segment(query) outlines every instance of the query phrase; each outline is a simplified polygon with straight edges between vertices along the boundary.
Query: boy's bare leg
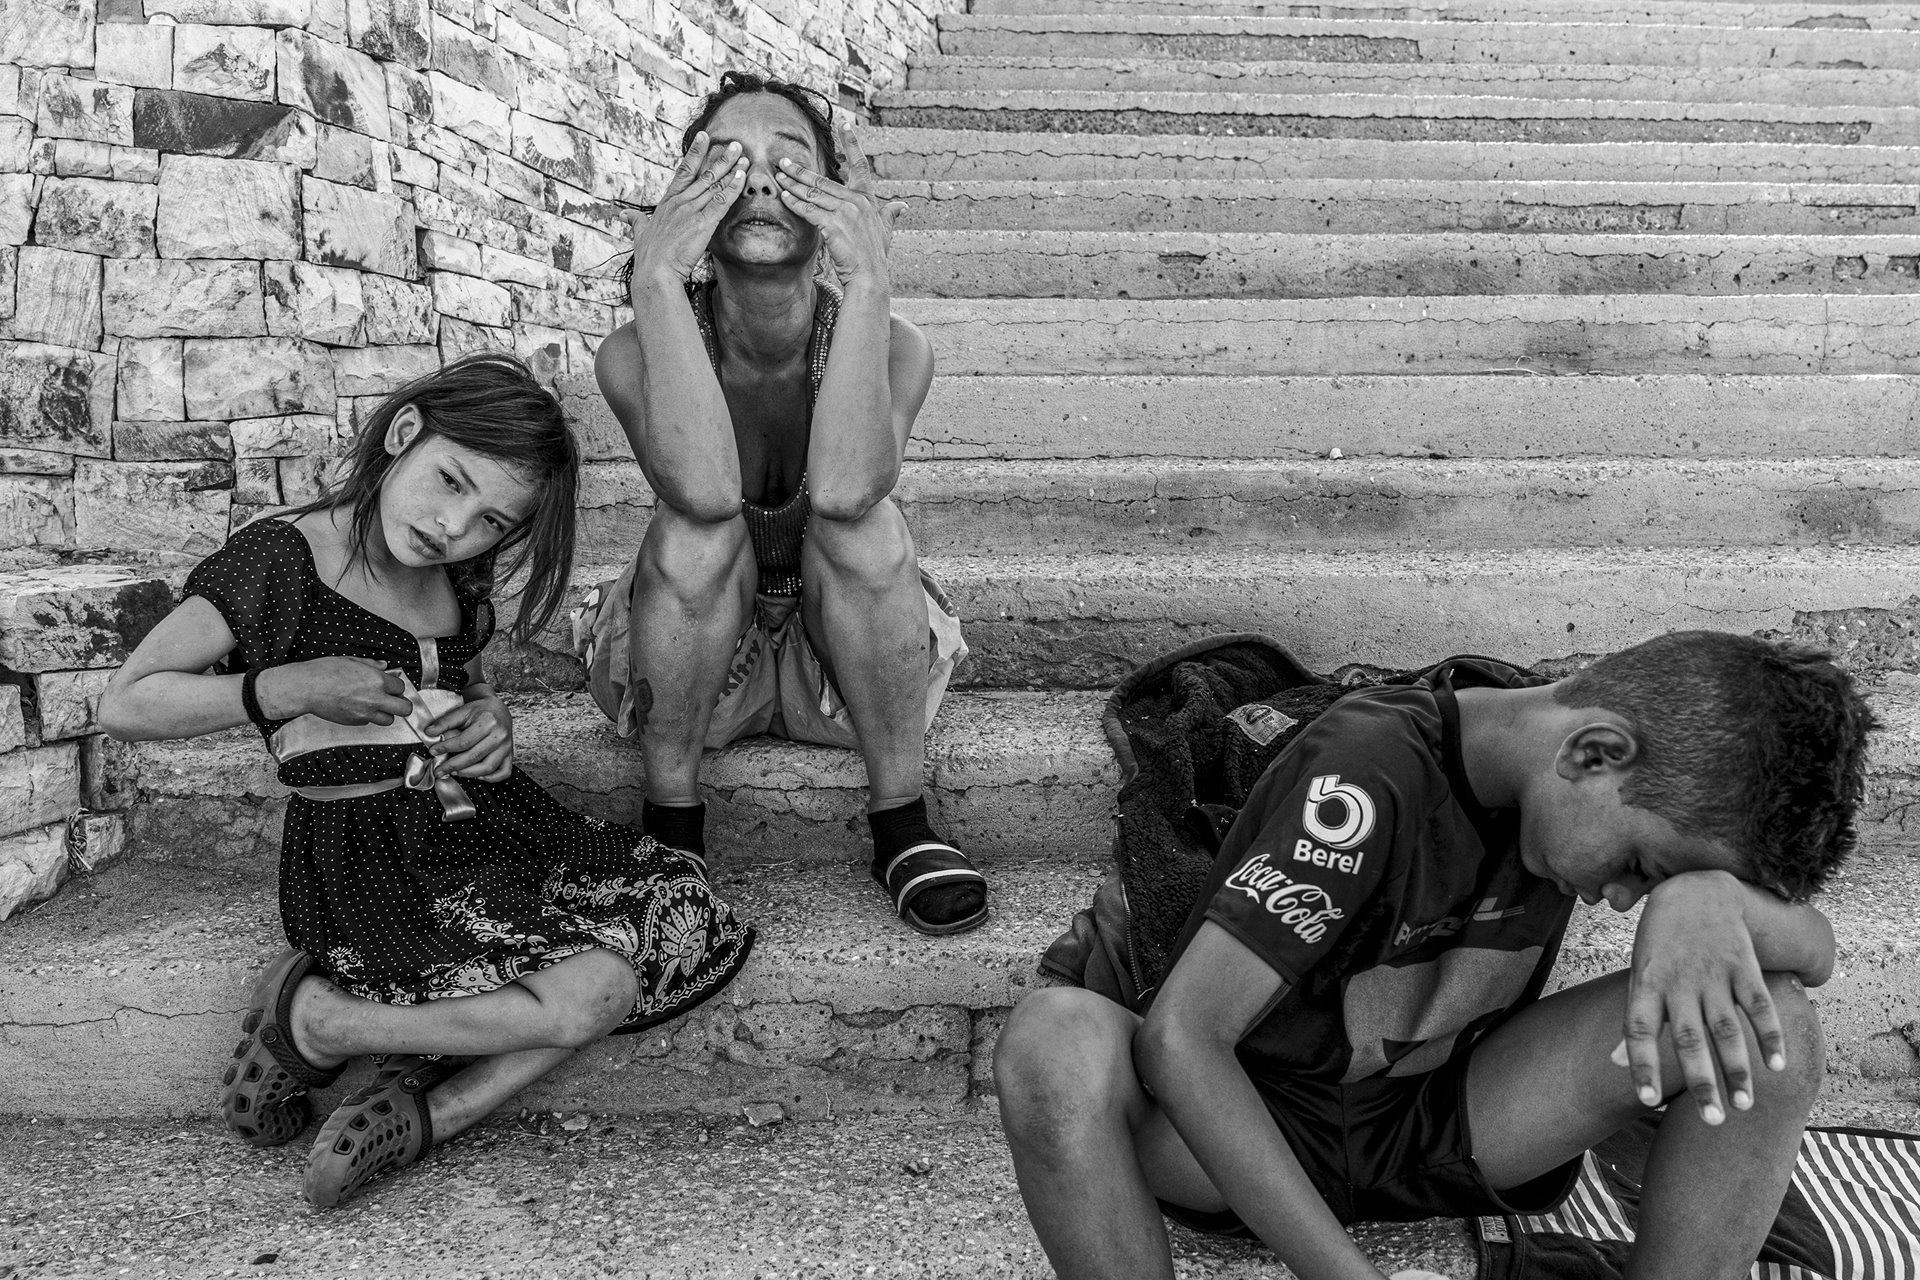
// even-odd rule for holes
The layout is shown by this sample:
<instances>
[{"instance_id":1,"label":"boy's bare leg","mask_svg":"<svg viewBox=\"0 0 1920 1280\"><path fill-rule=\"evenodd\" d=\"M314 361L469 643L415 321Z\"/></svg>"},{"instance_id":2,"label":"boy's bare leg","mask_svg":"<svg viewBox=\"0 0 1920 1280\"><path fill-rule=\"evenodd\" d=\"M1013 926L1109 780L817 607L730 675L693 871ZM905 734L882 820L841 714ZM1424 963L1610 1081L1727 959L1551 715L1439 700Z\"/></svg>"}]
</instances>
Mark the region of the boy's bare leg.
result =
<instances>
[{"instance_id":1,"label":"boy's bare leg","mask_svg":"<svg viewBox=\"0 0 1920 1280\"><path fill-rule=\"evenodd\" d=\"M890 499L883 499L859 517L830 520L816 510L803 543L803 623L817 658L844 698L865 761L869 783L869 813L890 809L917 799L923 791L926 690L929 661L927 612L915 550L903 516Z\"/></svg>"},{"instance_id":2,"label":"boy's bare leg","mask_svg":"<svg viewBox=\"0 0 1920 1280\"><path fill-rule=\"evenodd\" d=\"M642 708L638 736L646 771L646 797L656 804L691 805L699 803L698 773L706 732L740 637L752 615L756 577L746 525L742 518L710 523L696 521L663 504L656 506L639 551L639 567L635 575L630 627L635 681Z\"/></svg>"},{"instance_id":3,"label":"boy's bare leg","mask_svg":"<svg viewBox=\"0 0 1920 1280\"><path fill-rule=\"evenodd\" d=\"M1205 1212L1227 1207L1164 1115L1141 1088L1133 1066L1132 1039L1141 1019L1106 998L1075 988L1047 988L1029 994L1016 1006L997 1044L994 1067L1000 1110L1022 1197L1042 1245L1061 1280L1109 1280L1174 1276L1169 1240L1155 1196Z\"/></svg>"},{"instance_id":4,"label":"boy's bare leg","mask_svg":"<svg viewBox=\"0 0 1920 1280\"><path fill-rule=\"evenodd\" d=\"M1628 1268L1627 1280L1734 1280L1747 1274L1785 1195L1807 1118L1824 1077L1824 1046L1816 1015L1797 979L1769 973L1768 986L1785 1032L1786 1067L1778 1072L1756 1067L1751 1110L1728 1110L1722 1125L1708 1125L1683 1087L1681 1067L1663 1032L1661 1078L1670 1100L1647 1163L1635 1249ZM1610 1060L1622 1033L1629 977L1623 971L1540 1000L1497 1029L1473 1050L1467 1081L1467 1109L1476 1161L1495 1188L1514 1187L1570 1160L1645 1113L1626 1070ZM1748 1027L1748 1053L1755 1065L1765 1060Z\"/></svg>"}]
</instances>

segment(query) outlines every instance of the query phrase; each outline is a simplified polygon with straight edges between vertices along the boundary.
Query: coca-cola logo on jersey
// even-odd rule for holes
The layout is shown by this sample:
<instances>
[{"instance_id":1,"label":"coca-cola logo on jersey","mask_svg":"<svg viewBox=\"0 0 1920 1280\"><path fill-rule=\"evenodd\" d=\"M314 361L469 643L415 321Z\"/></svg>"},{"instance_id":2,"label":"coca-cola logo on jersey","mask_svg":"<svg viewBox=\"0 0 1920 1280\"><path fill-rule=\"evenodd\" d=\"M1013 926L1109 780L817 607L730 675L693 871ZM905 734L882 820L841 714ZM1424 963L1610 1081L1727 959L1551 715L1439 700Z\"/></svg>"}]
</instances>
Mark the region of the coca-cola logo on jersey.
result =
<instances>
[{"instance_id":1,"label":"coca-cola logo on jersey","mask_svg":"<svg viewBox=\"0 0 1920 1280\"><path fill-rule=\"evenodd\" d=\"M1223 888L1244 893L1273 914L1303 942L1311 944L1321 941L1327 932L1328 922L1344 918L1344 913L1325 890L1316 885L1296 881L1282 870L1269 864L1267 853L1263 852L1252 857L1226 880Z\"/></svg>"}]
</instances>

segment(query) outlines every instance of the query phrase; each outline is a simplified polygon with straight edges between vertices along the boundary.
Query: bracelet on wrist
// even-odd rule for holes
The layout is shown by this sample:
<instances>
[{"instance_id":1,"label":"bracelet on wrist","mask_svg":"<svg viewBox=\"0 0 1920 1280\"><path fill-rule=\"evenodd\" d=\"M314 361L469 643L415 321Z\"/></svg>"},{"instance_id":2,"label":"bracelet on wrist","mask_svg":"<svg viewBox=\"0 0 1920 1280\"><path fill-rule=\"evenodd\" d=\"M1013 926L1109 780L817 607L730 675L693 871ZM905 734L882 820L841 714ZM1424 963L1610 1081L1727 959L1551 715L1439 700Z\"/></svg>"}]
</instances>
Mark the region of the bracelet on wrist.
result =
<instances>
[{"instance_id":1,"label":"bracelet on wrist","mask_svg":"<svg viewBox=\"0 0 1920 1280\"><path fill-rule=\"evenodd\" d=\"M255 667L247 670L242 678L241 689L241 697L243 709L251 722L264 730L270 727L273 722L266 716L258 700L257 689L258 678L268 667Z\"/></svg>"}]
</instances>

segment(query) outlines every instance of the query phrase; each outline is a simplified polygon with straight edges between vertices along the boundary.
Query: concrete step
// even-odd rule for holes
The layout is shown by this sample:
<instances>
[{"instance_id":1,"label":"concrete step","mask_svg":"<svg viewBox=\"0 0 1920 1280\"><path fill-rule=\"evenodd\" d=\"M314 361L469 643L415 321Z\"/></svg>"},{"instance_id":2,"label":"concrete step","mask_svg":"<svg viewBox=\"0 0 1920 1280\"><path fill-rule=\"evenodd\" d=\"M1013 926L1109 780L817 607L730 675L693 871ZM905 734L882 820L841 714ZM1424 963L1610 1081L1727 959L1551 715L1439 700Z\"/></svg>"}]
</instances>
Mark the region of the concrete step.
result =
<instances>
[{"instance_id":1,"label":"concrete step","mask_svg":"<svg viewBox=\"0 0 1920 1280\"><path fill-rule=\"evenodd\" d=\"M919 91L1055 90L1109 92L1205 91L1238 93L1454 95L1601 101L1782 103L1809 106L1869 105L1909 108L1915 99L1911 73L1899 70L1635 66L1590 64L1256 62L1158 58L976 57L935 56L913 64L905 87Z\"/></svg>"},{"instance_id":2,"label":"concrete step","mask_svg":"<svg viewBox=\"0 0 1920 1280\"><path fill-rule=\"evenodd\" d=\"M716 868L715 887L761 933L753 956L737 981L706 1007L651 1033L600 1041L521 1096L537 1109L630 1115L694 1108L733 1113L747 1102L777 1102L791 1115L814 1117L862 1112L950 1108L991 1089L990 1054L1007 1009L1034 985L1037 954L1090 899L1106 865L1092 861L986 865L995 885L995 916L979 931L945 940L925 939L891 916L876 888L856 869ZM263 877L137 860L72 884L56 899L9 924L10 947L0 955L0 1003L9 1011L0 1054L12 1114L56 1116L203 1116L214 1100L251 978L282 942L273 887ZM1898 1030L1920 1016L1920 947L1911 939L1911 857L1865 858L1820 899L1842 941L1836 975L1818 994L1827 1041L1830 1099L1887 1099L1914 1088L1915 1055ZM1556 986L1625 965L1635 920L1600 908L1578 912L1555 971Z\"/></svg>"},{"instance_id":3,"label":"concrete step","mask_svg":"<svg viewBox=\"0 0 1920 1280\"><path fill-rule=\"evenodd\" d=\"M909 461L894 493L918 548L945 554L1187 551L1197 544L1331 552L1409 547L1462 552L1533 547L1793 546L1920 543L1920 459L1797 458L1775 461L1700 459L1420 460L1343 457L1336 459ZM611 563L638 546L654 505L636 463L591 464L582 487L578 553L590 562Z\"/></svg>"},{"instance_id":4,"label":"concrete step","mask_svg":"<svg viewBox=\"0 0 1920 1280\"><path fill-rule=\"evenodd\" d=\"M1017 15L1212 16L1480 23L1556 23L1791 28L1795 29L1920 30L1920 13L1910 4L1823 4L1816 0L1760 0L1753 2L1666 0L1448 0L1424 3L1395 0L1334 0L1302 3L1291 0L1067 0L974 0L967 12L978 15Z\"/></svg>"},{"instance_id":5,"label":"concrete step","mask_svg":"<svg viewBox=\"0 0 1920 1280\"><path fill-rule=\"evenodd\" d=\"M1563 458L1593 461L1633 457L1790 459L1805 456L1909 456L1920 427L1920 377L1901 375L1599 375L1206 377L1184 376L943 376L938 376L908 443L909 460L1123 458L1315 459L1337 448L1348 458ZM590 377L561 379L563 401L590 462L631 462L631 449ZM628 500L623 487L593 485L594 501L607 505Z\"/></svg>"},{"instance_id":6,"label":"concrete step","mask_svg":"<svg viewBox=\"0 0 1920 1280\"><path fill-rule=\"evenodd\" d=\"M1480 234L1306 234L1271 232L942 231L897 232L890 259L895 296L1126 299L1219 297L1240 299L1536 294L1662 294L1672 296L1811 293L1826 294L1920 294L1920 236L1788 236Z\"/></svg>"},{"instance_id":7,"label":"concrete step","mask_svg":"<svg viewBox=\"0 0 1920 1280\"><path fill-rule=\"evenodd\" d=\"M1920 149L1864 145L1640 142L1569 144L1458 141L1409 142L1374 139L1320 139L876 128L862 139L883 179L935 181L1236 180L1388 179L1392 180L1699 183L1734 182L1905 185L1920 183Z\"/></svg>"},{"instance_id":8,"label":"concrete step","mask_svg":"<svg viewBox=\"0 0 1920 1280\"><path fill-rule=\"evenodd\" d=\"M1297 138L1558 143L1637 142L1909 145L1920 139L1920 112L1911 107L1844 106L1818 107L1756 103L1695 103L1386 94L1305 94L1103 91L1048 89L911 90L882 93L875 101L876 117L889 127L1030 132L1211 135Z\"/></svg>"},{"instance_id":9,"label":"concrete step","mask_svg":"<svg viewBox=\"0 0 1920 1280\"><path fill-rule=\"evenodd\" d=\"M1467 231L1596 235L1607 234L1797 235L1920 234L1920 187L1836 183L1441 180L1336 178L1270 179L1148 179L931 181L893 179L878 184L882 195L908 203L897 245L915 230L1161 231L1381 234Z\"/></svg>"},{"instance_id":10,"label":"concrete step","mask_svg":"<svg viewBox=\"0 0 1920 1280\"><path fill-rule=\"evenodd\" d=\"M1920 68L1920 31L1748 28L1679 25L1558 22L1440 22L1259 17L1057 15L942 14L939 20L939 53L964 56L1153 57L1248 61L1410 62L1543 64L1594 63L1654 66Z\"/></svg>"},{"instance_id":11,"label":"concrete step","mask_svg":"<svg viewBox=\"0 0 1920 1280\"><path fill-rule=\"evenodd\" d=\"M1439 457L1749 457L1783 460L1811 454L1862 456L1911 454L1920 425L1920 377L1881 375L1767 377L1739 375L1435 376L1350 377L1032 376L939 377L909 447L914 458L1323 458L1336 447L1348 458Z\"/></svg>"},{"instance_id":12,"label":"concrete step","mask_svg":"<svg viewBox=\"0 0 1920 1280\"><path fill-rule=\"evenodd\" d=\"M413 1169L381 1180L347 1208L310 1214L298 1198L308 1142L258 1152L237 1143L209 1121L0 1120L8 1161L0 1165L0 1201L32 1206L0 1246L0 1265L23 1275L163 1277L221 1275L540 1278L558 1275L636 1280L769 1280L773 1277L863 1277L867 1280L1054 1280L1020 1202L1003 1136L990 1102L939 1111L751 1125L738 1114L698 1116L499 1115ZM1384 1274L1415 1266L1460 1280L1475 1276L1474 1246L1462 1221L1435 1220L1420 1224L1357 1225L1351 1233ZM1261 1245L1174 1229L1169 1232L1179 1274L1225 1280L1292 1280ZM1829 1123L1857 1118L1842 1107Z\"/></svg>"},{"instance_id":13,"label":"concrete step","mask_svg":"<svg viewBox=\"0 0 1920 1280\"><path fill-rule=\"evenodd\" d=\"M1902 296L1761 295L1718 297L1520 295L1503 297L1349 298L1285 301L1163 299L1150 301L898 298L895 310L923 328L946 374L1206 374L1210 375L1464 373L1514 371L1779 374L1920 372L1920 310Z\"/></svg>"},{"instance_id":14,"label":"concrete step","mask_svg":"<svg viewBox=\"0 0 1920 1280\"><path fill-rule=\"evenodd\" d=\"M1408 668L1459 652L1488 653L1551 670L1572 655L1606 653L1672 629L1705 628L1786 634L1845 651L1856 670L1920 672L1919 549L1860 545L1789 548L1581 548L1484 551L1292 552L1277 557L1258 548L1218 546L1201 537L1185 554L1147 547L1132 554L1040 554L1013 550L996 556L959 556L921 547L921 562L942 582L962 619L971 654L954 676L958 687L980 689L1106 689L1136 665L1193 639L1224 632L1261 631L1289 646L1312 669L1330 671L1352 662ZM578 567L580 589L615 576L622 563ZM556 629L539 643L563 652L568 644Z\"/></svg>"}]
</instances>

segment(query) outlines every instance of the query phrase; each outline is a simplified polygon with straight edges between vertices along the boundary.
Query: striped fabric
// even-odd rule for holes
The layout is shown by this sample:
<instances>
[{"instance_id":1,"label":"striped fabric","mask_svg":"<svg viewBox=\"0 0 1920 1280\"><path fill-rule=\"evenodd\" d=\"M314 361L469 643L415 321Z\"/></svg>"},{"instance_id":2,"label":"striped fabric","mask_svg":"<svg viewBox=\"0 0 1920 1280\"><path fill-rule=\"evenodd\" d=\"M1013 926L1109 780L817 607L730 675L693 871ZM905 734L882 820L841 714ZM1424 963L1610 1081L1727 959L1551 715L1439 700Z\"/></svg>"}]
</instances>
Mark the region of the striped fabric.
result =
<instances>
[{"instance_id":1,"label":"striped fabric","mask_svg":"<svg viewBox=\"0 0 1920 1280\"><path fill-rule=\"evenodd\" d=\"M1554 1213L1520 1217L1523 1232L1530 1234L1551 1233L1575 1236L1595 1240L1615 1240L1631 1243L1635 1236L1624 1208L1609 1188L1593 1152L1589 1151L1584 1157L1582 1175L1565 1201Z\"/></svg>"},{"instance_id":2,"label":"striped fabric","mask_svg":"<svg viewBox=\"0 0 1920 1280\"><path fill-rule=\"evenodd\" d=\"M1920 1153L1914 1140L1839 1131L1810 1130L1804 1137L1792 1184L1824 1228L1835 1258L1830 1280L1920 1280Z\"/></svg>"}]
</instances>

